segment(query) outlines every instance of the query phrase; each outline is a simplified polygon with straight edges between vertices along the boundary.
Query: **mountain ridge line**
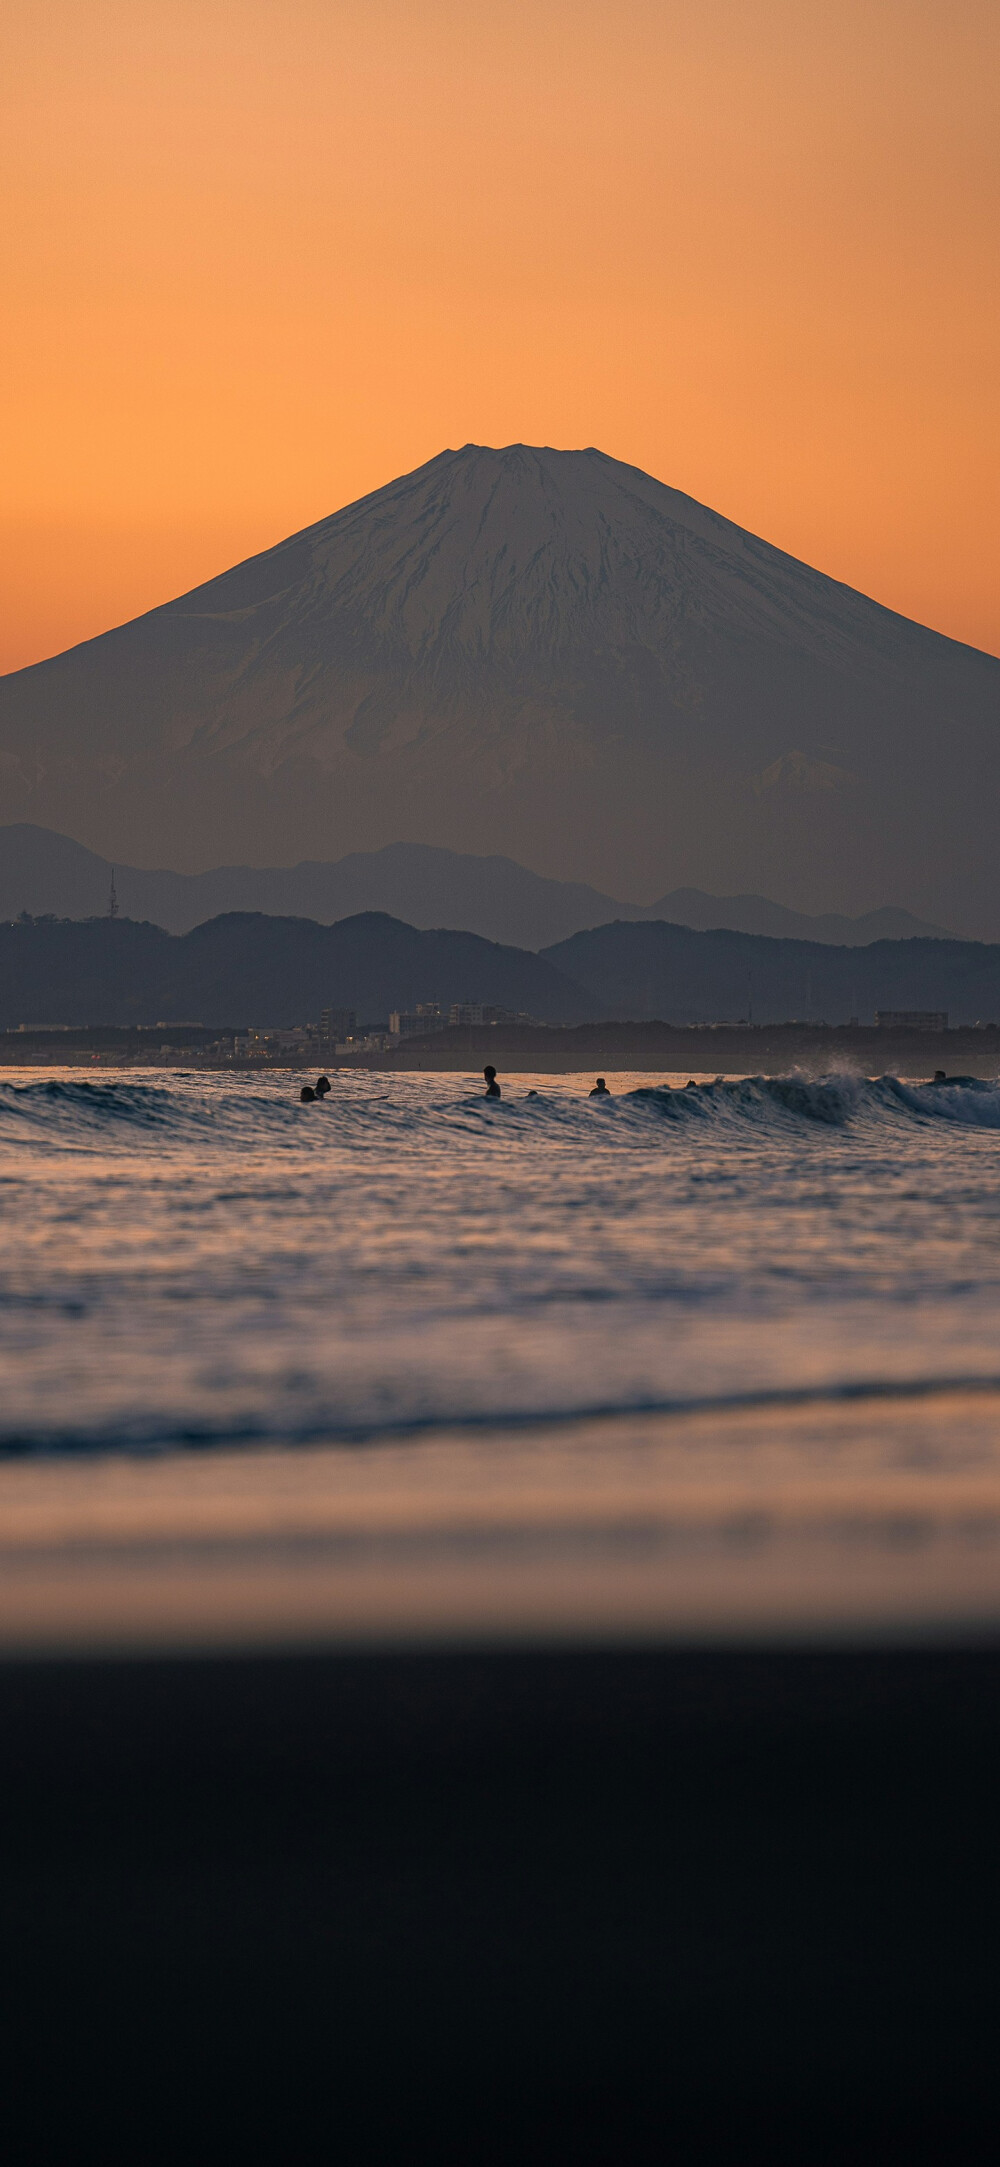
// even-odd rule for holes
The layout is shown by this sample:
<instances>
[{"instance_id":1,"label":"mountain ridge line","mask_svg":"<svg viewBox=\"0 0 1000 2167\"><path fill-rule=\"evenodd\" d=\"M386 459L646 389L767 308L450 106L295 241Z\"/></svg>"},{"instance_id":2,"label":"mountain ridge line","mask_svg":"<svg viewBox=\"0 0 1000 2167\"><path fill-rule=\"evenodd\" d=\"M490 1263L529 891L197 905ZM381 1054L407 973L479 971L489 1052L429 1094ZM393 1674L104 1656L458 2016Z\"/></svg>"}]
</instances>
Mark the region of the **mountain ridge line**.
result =
<instances>
[{"instance_id":1,"label":"mountain ridge line","mask_svg":"<svg viewBox=\"0 0 1000 2167\"><path fill-rule=\"evenodd\" d=\"M680 492L603 452L470 446L447 453L126 625L0 681L0 821L66 830L98 854L146 864L334 860L403 843L504 858L611 896L692 888L716 896L781 894L788 909L856 916L899 894L920 920L978 940L1000 935L1000 873L993 811L1000 774L1000 660L914 622L800 562Z\"/></svg>"},{"instance_id":2,"label":"mountain ridge line","mask_svg":"<svg viewBox=\"0 0 1000 2167\"><path fill-rule=\"evenodd\" d=\"M33 920L0 925L0 1028L54 1025L148 1025L237 1015L262 1027L288 1027L316 1020L324 1007L352 1009L363 1022L384 1024L392 1010L413 1012L418 1003L483 1003L548 1024L651 1021L680 1025L737 1022L750 1016L764 1024L870 1021L876 1010L946 1012L956 1025L1000 1019L1000 944L915 939L848 948L719 930L699 932L662 922L615 923L576 935L537 954L450 929L417 930L383 913L363 913L335 924L231 912L179 936L129 919Z\"/></svg>"}]
</instances>

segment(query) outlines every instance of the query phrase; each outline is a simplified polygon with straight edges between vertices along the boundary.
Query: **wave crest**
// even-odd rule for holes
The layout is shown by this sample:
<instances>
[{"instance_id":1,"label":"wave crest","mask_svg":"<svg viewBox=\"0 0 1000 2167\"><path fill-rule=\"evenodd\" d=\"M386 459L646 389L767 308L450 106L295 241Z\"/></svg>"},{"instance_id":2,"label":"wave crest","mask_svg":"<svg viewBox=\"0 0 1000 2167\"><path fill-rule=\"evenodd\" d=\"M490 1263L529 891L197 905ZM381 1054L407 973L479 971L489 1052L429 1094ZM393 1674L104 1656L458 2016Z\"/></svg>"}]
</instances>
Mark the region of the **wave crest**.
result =
<instances>
[{"instance_id":1,"label":"wave crest","mask_svg":"<svg viewBox=\"0 0 1000 2167\"><path fill-rule=\"evenodd\" d=\"M1000 1083L960 1076L938 1083L840 1073L817 1077L795 1072L679 1086L657 1083L619 1092L597 1108L564 1078L549 1078L537 1097L529 1101L518 1077L507 1078L501 1104L484 1102L479 1091L445 1097L445 1076L423 1076L434 1097L401 1090L396 1076L372 1074L363 1093L356 1086L314 1111L299 1105L297 1080L278 1093L228 1087L222 1078L208 1091L174 1083L57 1077L0 1083L0 1139L66 1149L127 1148L147 1136L150 1141L248 1146L319 1145L356 1136L367 1141L409 1130L502 1134L510 1141L554 1130L606 1148L649 1134L650 1122L666 1122L694 1132L699 1128L787 1133L805 1125L839 1129L894 1123L1000 1129Z\"/></svg>"},{"instance_id":2,"label":"wave crest","mask_svg":"<svg viewBox=\"0 0 1000 2167\"><path fill-rule=\"evenodd\" d=\"M680 1088L645 1086L628 1095L629 1101L676 1122L744 1121L759 1127L797 1125L804 1122L842 1128L866 1120L962 1124L985 1128L1000 1128L1000 1084L970 1077L953 1077L942 1083L912 1082L888 1075L870 1080L851 1073L814 1077L795 1074L727 1079Z\"/></svg>"}]
</instances>

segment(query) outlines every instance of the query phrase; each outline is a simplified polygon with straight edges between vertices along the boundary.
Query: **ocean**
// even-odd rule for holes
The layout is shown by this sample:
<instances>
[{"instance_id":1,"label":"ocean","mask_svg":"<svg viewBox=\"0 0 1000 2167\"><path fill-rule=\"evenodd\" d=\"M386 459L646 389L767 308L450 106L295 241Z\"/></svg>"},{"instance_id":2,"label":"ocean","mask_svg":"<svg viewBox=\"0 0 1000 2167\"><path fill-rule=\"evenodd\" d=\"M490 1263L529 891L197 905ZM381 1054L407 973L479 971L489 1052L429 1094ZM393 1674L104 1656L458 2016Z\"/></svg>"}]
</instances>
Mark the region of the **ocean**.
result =
<instances>
[{"instance_id":1,"label":"ocean","mask_svg":"<svg viewBox=\"0 0 1000 2167\"><path fill-rule=\"evenodd\" d=\"M591 1076L502 1078L503 1100L487 1103L475 1077L336 1071L327 1102L299 1104L300 1074L15 1071L0 1076L0 1645L12 1649L458 1641L945 1635L996 1622L1000 1609L1000 1084L960 1078L939 1085L855 1076L718 1079L610 1076L611 1098L590 1099Z\"/></svg>"}]
</instances>

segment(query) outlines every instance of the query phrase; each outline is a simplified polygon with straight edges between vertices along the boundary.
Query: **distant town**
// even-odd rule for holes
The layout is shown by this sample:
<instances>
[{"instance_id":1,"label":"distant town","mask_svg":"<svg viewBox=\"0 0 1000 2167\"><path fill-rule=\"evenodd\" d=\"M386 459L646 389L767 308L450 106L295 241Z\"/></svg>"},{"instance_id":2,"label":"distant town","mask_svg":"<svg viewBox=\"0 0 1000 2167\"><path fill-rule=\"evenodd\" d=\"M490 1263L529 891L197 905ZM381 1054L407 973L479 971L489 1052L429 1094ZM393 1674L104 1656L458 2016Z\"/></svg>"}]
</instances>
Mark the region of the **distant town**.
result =
<instances>
[{"instance_id":1,"label":"distant town","mask_svg":"<svg viewBox=\"0 0 1000 2167\"><path fill-rule=\"evenodd\" d=\"M317 1023L282 1029L163 1022L150 1026L26 1026L0 1034L0 1066L129 1067L252 1073L330 1069L420 1070L476 1074L488 1060L507 1074L567 1074L586 1070L675 1074L780 1074L797 1067L816 1073L845 1070L869 1074L995 1076L1000 1068L1000 1026L993 1024L950 1026L943 1011L880 1011L876 1023L831 1025L799 1021L754 1025L745 1020L689 1025L654 1022L599 1022L557 1027L472 1002L452 1004L446 1015L436 1003L419 1004L410 1012L393 1012L389 1027L360 1025L351 1009L324 1009Z\"/></svg>"},{"instance_id":2,"label":"distant town","mask_svg":"<svg viewBox=\"0 0 1000 2167\"><path fill-rule=\"evenodd\" d=\"M284 1060L290 1055L308 1058L313 1056L345 1059L389 1052L407 1041L423 1039L448 1030L512 1027L543 1030L544 1026L538 1018L485 1003L472 1001L453 1003L445 1011L438 1002L418 1003L413 1011L391 1011L386 1029L378 1025L359 1026L354 1010L334 1008L323 1009L318 1024L306 1024L286 1029L250 1029L234 1034L234 1055L249 1062Z\"/></svg>"},{"instance_id":3,"label":"distant town","mask_svg":"<svg viewBox=\"0 0 1000 2167\"><path fill-rule=\"evenodd\" d=\"M49 1053L57 1060L84 1055L93 1060L119 1063L124 1053L145 1064L259 1067L307 1065L318 1060L352 1062L392 1052L403 1044L450 1032L508 1028L544 1031L547 1027L537 1018L484 1002L454 1002L446 1009L434 1002L420 1003L411 1011L392 1011L387 1024L359 1024L354 1009L332 1007L322 1010L318 1021L287 1027L236 1027L224 1029L195 1022L162 1022L149 1026L22 1024L13 1032L0 1033L0 1059L34 1061Z\"/></svg>"}]
</instances>

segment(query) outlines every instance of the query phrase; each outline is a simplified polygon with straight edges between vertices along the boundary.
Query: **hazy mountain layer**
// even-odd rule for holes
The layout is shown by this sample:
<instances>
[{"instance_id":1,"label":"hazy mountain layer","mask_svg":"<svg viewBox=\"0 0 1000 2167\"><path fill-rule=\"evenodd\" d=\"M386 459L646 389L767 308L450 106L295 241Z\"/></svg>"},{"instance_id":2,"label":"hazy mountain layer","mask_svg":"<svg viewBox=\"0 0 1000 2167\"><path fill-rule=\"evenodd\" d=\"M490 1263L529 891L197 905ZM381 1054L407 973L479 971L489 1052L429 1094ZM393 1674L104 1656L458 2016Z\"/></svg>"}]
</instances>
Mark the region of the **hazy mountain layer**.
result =
<instances>
[{"instance_id":1,"label":"hazy mountain layer","mask_svg":"<svg viewBox=\"0 0 1000 2167\"><path fill-rule=\"evenodd\" d=\"M1000 932L1000 878L995 807L1000 765L1000 663L884 610L639 471L598 453L468 446L452 451L161 609L0 683L0 817L63 828L102 854L197 868L224 860L332 858L402 840L509 857L609 894L658 894L682 884L720 892L776 893L792 907L855 914L895 897L928 919L974 934Z\"/></svg>"},{"instance_id":2,"label":"hazy mountain layer","mask_svg":"<svg viewBox=\"0 0 1000 2167\"><path fill-rule=\"evenodd\" d=\"M952 1024L1000 1021L1000 945L936 940L879 941L863 947L837 947L816 942L762 938L725 931L693 932L675 924L614 924L580 934L545 951L546 958L589 994L594 1015L631 1021L654 1020L683 1024L751 1019L758 1024L790 1021L873 1024L876 1010L945 1010Z\"/></svg>"},{"instance_id":3,"label":"hazy mountain layer","mask_svg":"<svg viewBox=\"0 0 1000 2167\"><path fill-rule=\"evenodd\" d=\"M286 868L223 867L193 875L112 865L69 838L26 824L0 829L0 918L16 917L21 911L79 918L106 913L113 870L121 914L182 933L224 911L257 911L329 921L366 911L385 912L418 927L458 926L487 938L535 950L609 920L659 918L700 928L724 925L738 930L854 944L875 939L944 934L903 911L886 909L855 921L840 917L812 919L756 896L712 897L695 890L678 891L646 907L617 900L585 885L547 880L502 857L481 858L420 845L395 844L378 853L353 854L334 864L308 863Z\"/></svg>"}]
</instances>

